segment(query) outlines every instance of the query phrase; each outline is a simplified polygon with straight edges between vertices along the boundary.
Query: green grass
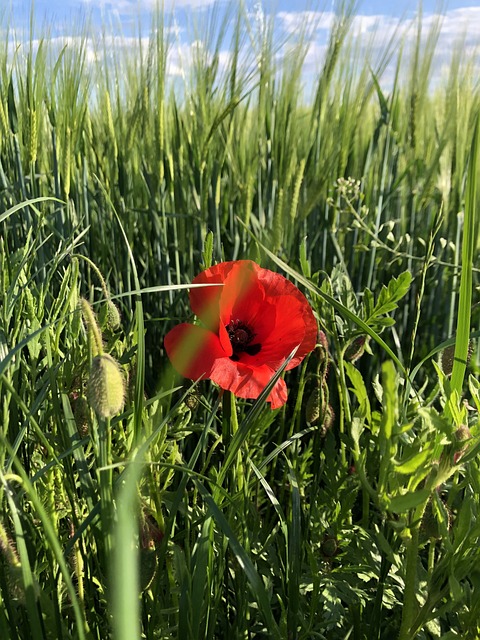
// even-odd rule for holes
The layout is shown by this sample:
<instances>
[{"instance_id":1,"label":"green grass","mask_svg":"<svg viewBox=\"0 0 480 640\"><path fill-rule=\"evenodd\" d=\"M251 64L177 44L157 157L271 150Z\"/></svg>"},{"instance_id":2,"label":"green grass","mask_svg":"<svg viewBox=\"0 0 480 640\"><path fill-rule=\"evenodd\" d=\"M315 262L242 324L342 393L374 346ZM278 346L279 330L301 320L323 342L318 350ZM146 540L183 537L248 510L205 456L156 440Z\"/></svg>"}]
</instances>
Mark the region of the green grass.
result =
<instances>
[{"instance_id":1,"label":"green grass","mask_svg":"<svg viewBox=\"0 0 480 640\"><path fill-rule=\"evenodd\" d=\"M89 57L90 28L87 21L61 52L32 23L30 40L11 55L5 39L0 52L0 634L1 638L178 639L265 638L291 639L474 638L480 637L480 512L478 339L478 148L480 101L472 62L457 47L446 81L431 85L439 24L417 41L411 50L405 41L392 86L386 89L381 76L402 37L397 33L375 58L373 44L363 48L350 37L354 6L345 2L343 18L332 26L325 62L313 81L312 99L302 99L301 74L311 26L306 24L288 59L280 63L273 25L267 18L263 31L233 4L226 18L236 25L232 33L215 9L196 28L213 52L209 58L199 48L180 85L170 83L167 60L175 44L167 20L158 12L149 39L123 45L106 34L96 42L97 62ZM288 405L272 413L263 396L256 401L237 400L205 380L195 385L172 372L162 340L172 325L192 319L185 284L211 263L248 257L293 279L308 296L328 342L285 376L289 392ZM120 410L111 416L92 411L88 384L92 361L101 350L117 360L126 383ZM221 51L229 46L232 64L221 67Z\"/></svg>"}]
</instances>

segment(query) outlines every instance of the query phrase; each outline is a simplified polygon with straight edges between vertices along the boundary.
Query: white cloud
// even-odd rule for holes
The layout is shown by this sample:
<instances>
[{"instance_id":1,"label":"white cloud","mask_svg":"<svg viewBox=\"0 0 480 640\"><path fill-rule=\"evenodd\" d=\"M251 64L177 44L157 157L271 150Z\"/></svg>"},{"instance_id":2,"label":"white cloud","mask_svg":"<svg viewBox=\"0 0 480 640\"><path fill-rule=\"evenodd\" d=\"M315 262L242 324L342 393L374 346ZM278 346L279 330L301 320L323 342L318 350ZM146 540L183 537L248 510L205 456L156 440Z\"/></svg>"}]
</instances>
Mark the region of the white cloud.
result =
<instances>
[{"instance_id":1,"label":"white cloud","mask_svg":"<svg viewBox=\"0 0 480 640\"><path fill-rule=\"evenodd\" d=\"M330 12L305 11L297 12L287 12L283 11L278 13L277 15L281 28L288 34L295 34L302 30L308 24L310 29L329 30L333 25L335 17L334 13Z\"/></svg>"},{"instance_id":2,"label":"white cloud","mask_svg":"<svg viewBox=\"0 0 480 640\"><path fill-rule=\"evenodd\" d=\"M368 60L375 67L375 61L380 61L390 46L393 54L391 62L384 70L383 82L387 87L393 79L397 53L400 49L399 45L403 42L403 56L406 63L416 42L418 22L416 18L402 19L384 14L364 15L359 13L353 17L348 41L351 45L352 54L360 65ZM430 32L438 31L438 40L432 63L433 81L436 82L445 77L451 56L461 48L466 61L478 56L480 45L480 7L465 7L448 11L443 14L424 14L422 18L422 39L424 44ZM317 78L324 58L329 33L335 21L335 14L331 12L315 12L311 11L285 12L277 14L278 25L286 36L293 36L307 26L310 30L311 38L305 60L304 71L312 80ZM404 69L408 68L408 64L404 64Z\"/></svg>"}]
</instances>

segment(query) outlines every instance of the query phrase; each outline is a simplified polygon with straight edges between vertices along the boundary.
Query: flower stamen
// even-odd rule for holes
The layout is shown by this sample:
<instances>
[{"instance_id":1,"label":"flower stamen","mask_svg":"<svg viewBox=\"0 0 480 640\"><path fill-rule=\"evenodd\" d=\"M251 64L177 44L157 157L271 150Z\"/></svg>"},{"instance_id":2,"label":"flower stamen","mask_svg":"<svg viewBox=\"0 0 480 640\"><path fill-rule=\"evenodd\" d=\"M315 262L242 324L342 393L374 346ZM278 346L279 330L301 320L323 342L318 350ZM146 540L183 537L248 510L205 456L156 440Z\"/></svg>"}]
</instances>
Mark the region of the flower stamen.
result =
<instances>
[{"instance_id":1,"label":"flower stamen","mask_svg":"<svg viewBox=\"0 0 480 640\"><path fill-rule=\"evenodd\" d=\"M242 320L237 319L235 320L231 320L225 327L232 345L233 353L230 357L233 361L238 361L240 358L239 354L244 352L251 356L255 355L260 351L261 347L260 343L251 344L256 335Z\"/></svg>"}]
</instances>

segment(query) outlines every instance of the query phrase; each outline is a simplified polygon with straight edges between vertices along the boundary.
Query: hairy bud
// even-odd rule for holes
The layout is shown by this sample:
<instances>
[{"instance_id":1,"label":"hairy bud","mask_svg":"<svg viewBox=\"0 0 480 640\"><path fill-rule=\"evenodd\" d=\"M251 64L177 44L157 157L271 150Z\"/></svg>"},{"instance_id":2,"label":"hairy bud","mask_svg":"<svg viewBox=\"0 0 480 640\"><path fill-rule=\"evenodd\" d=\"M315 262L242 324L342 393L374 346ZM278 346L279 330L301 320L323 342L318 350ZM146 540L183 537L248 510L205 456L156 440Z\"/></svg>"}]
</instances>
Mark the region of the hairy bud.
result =
<instances>
[{"instance_id":1,"label":"hairy bud","mask_svg":"<svg viewBox=\"0 0 480 640\"><path fill-rule=\"evenodd\" d=\"M88 401L97 414L103 418L109 418L119 413L123 407L125 395L125 384L124 377L118 364L109 354L102 354L93 359L88 383L87 392Z\"/></svg>"},{"instance_id":2,"label":"hairy bud","mask_svg":"<svg viewBox=\"0 0 480 640\"><path fill-rule=\"evenodd\" d=\"M441 353L440 360L441 368L445 375L450 376L453 370L455 349L455 345L451 345L443 350ZM467 356L467 365L471 357L473 350L473 342L471 339L469 342Z\"/></svg>"},{"instance_id":3,"label":"hairy bud","mask_svg":"<svg viewBox=\"0 0 480 640\"><path fill-rule=\"evenodd\" d=\"M360 335L353 339L349 343L346 347L344 355L344 359L349 362L353 363L359 359L363 354L367 343L368 337L364 335Z\"/></svg>"}]
</instances>

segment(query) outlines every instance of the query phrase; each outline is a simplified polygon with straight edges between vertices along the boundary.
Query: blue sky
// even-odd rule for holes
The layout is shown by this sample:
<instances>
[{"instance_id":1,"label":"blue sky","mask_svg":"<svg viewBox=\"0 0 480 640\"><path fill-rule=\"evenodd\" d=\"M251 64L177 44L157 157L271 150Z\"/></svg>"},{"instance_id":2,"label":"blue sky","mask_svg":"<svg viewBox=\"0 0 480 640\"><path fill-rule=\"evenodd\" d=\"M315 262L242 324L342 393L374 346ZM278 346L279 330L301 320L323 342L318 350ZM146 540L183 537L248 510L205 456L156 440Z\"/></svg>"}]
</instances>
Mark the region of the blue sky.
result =
<instances>
[{"instance_id":1,"label":"blue sky","mask_svg":"<svg viewBox=\"0 0 480 640\"><path fill-rule=\"evenodd\" d=\"M35 13L40 23L46 17L49 22L63 22L77 16L80 11L90 12L98 18L101 14L118 14L126 20L139 12L145 16L156 4L156 0L34 0L33 4ZM364 15L411 16L417 11L419 4L418 0L359 0L357 12ZM334 5L339 3L334 0L317 1L313 0L264 0L262 4L266 12L272 10L278 12L300 12L306 9L323 9L328 12ZM437 0L423 0L423 13L428 14L436 12L440 7L447 14L457 9L480 8L480 0L446 0L442 2ZM169 8L175 5L180 16L185 13L182 9L190 13L201 10L213 5L216 0L165 0L165 7ZM29 14L32 3L27 0L9 0L10 7L13 9L14 21L23 22ZM247 10L252 10L258 3L254 0L243 3ZM217 4L229 4L224 0L217 0Z\"/></svg>"},{"instance_id":2,"label":"blue sky","mask_svg":"<svg viewBox=\"0 0 480 640\"><path fill-rule=\"evenodd\" d=\"M155 0L35 0L34 5L39 12L47 11L53 13L74 10L85 6L96 7L102 6L111 8L118 7L126 9L139 6L145 9L155 6ZM406 10L416 10L419 4L418 0L359 0L358 5L362 12L379 14L384 13L399 15ZM312 2L308 0L277 0L272 2L268 1L263 3L265 7L270 6L275 7L279 10L302 10L306 8L323 7L328 10L334 2ZM431 12L443 5L445 10L449 10L461 7L478 7L480 4L479 0L447 0L443 3L436 0L423 0L423 8L425 12ZM193 9L214 4L214 0L178 0L173 1L165 0L165 6L186 6ZM27 0L12 0L11 5L23 10L29 10L31 5ZM245 2L245 7L254 6L255 2Z\"/></svg>"},{"instance_id":3,"label":"blue sky","mask_svg":"<svg viewBox=\"0 0 480 640\"><path fill-rule=\"evenodd\" d=\"M124 46L133 48L138 37L139 18L143 36L148 37L152 9L156 6L158 0L34 0L35 29L34 38L44 36L44 26L48 25L49 35L60 43L62 38L67 39L86 32L81 29L85 15L90 17L88 36L92 40L91 51L92 59L96 54L95 39L101 32L102 24L107 31L122 32ZM342 0L244 0L243 5L254 28L258 27L259 6L265 15L275 14L275 28L279 41L295 34L298 24L312 24L310 47L305 59L304 72L307 76L320 66L334 12ZM461 37L466 55L476 59L475 73L480 77L479 51L480 47L480 0L422 0L423 14L426 33L442 13L442 24L434 66L438 79L448 71L450 55ZM413 41L415 34L414 20L419 4L418 0L359 0L352 30L357 37L361 50L368 50L381 56L385 42L391 34L402 32L408 49L409 38ZM169 73L173 76L182 74L192 57L192 47L198 47L198 36L192 28L200 17L215 5L221 10L232 3L225 0L163 0L167 11L175 4L175 25L174 45L171 49ZM30 0L0 0L1 5L9 7L4 14L3 19L15 33L17 45L23 39L28 41L30 9L32 5ZM221 63L227 66L229 62L228 36L222 46ZM393 76L393 64L381 79L387 84ZM2 23L2 11L0 7L0 27Z\"/></svg>"}]
</instances>

